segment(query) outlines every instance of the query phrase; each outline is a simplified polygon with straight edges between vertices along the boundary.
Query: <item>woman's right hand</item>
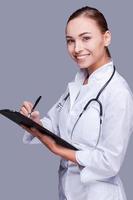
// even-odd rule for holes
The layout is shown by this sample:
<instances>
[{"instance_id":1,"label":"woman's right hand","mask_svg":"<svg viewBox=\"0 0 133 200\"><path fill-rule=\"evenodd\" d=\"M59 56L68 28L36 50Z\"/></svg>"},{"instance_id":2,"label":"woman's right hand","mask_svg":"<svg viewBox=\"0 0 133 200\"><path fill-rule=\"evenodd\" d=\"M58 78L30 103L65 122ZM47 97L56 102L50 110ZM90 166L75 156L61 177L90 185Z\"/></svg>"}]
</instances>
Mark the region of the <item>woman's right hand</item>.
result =
<instances>
[{"instance_id":1,"label":"woman's right hand","mask_svg":"<svg viewBox=\"0 0 133 200\"><path fill-rule=\"evenodd\" d=\"M33 111L31 114L31 110L33 106L33 104L32 103L28 101L24 101L20 109L20 113L27 117L29 117L29 113L30 114L30 118L34 121L40 124L41 126L42 124L40 120L40 115L39 111Z\"/></svg>"}]
</instances>

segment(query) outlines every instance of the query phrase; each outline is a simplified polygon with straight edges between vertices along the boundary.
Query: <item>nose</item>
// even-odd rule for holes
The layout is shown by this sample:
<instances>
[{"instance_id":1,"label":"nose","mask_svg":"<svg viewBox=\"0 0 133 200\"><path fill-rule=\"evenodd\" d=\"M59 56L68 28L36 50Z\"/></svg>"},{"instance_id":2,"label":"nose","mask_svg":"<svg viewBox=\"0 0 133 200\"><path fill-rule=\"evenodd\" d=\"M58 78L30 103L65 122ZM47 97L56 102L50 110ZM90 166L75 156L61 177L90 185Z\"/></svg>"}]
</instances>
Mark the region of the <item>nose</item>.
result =
<instances>
[{"instance_id":1,"label":"nose","mask_svg":"<svg viewBox=\"0 0 133 200\"><path fill-rule=\"evenodd\" d=\"M76 41L75 44L75 49L74 47L75 53L78 53L82 51L83 49L83 47L80 41Z\"/></svg>"}]
</instances>

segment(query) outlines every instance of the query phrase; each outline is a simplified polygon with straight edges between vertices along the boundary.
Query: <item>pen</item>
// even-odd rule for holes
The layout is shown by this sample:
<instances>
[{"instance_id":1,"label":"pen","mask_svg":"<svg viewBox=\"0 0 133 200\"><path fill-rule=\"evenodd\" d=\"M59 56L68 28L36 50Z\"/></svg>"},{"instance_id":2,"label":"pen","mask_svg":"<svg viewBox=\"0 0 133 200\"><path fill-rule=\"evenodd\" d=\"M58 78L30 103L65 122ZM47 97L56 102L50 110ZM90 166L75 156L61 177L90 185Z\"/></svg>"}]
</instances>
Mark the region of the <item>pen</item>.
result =
<instances>
[{"instance_id":1,"label":"pen","mask_svg":"<svg viewBox=\"0 0 133 200\"><path fill-rule=\"evenodd\" d=\"M39 96L35 102L32 108L30 114L29 112L28 117L30 117L32 112L33 112L35 108L39 102L42 97L43 96Z\"/></svg>"}]
</instances>

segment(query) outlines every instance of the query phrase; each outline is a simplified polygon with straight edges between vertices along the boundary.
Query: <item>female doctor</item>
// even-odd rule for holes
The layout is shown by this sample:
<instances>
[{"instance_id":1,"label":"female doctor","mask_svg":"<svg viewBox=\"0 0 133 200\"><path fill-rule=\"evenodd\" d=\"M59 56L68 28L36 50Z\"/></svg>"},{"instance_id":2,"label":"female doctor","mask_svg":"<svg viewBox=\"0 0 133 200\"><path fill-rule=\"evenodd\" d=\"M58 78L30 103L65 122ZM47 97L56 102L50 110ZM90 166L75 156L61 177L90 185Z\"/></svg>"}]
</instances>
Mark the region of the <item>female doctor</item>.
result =
<instances>
[{"instance_id":1,"label":"female doctor","mask_svg":"<svg viewBox=\"0 0 133 200\"><path fill-rule=\"evenodd\" d=\"M111 35L106 21L102 13L95 8L87 7L83 7L73 13L67 21L66 30L66 38L68 51L73 60L78 64L79 69L74 80L68 84L67 88L63 95L59 98L58 102L53 106L44 118L40 120L39 113L38 111L32 112L31 117L35 121L61 137L78 149L77 151L65 148L55 143L55 142L52 138L43 135L35 129L25 129L29 132L26 132L23 139L25 143L31 143L31 144L40 142L47 146L50 151L61 157L59 172L59 200L125 200L126 197L123 186L118 174L123 162L130 136L133 130L133 95L125 79L117 72L112 60L108 47L111 41ZM33 106L31 102L25 101L21 107L20 112L26 116L30 113Z\"/></svg>"}]
</instances>

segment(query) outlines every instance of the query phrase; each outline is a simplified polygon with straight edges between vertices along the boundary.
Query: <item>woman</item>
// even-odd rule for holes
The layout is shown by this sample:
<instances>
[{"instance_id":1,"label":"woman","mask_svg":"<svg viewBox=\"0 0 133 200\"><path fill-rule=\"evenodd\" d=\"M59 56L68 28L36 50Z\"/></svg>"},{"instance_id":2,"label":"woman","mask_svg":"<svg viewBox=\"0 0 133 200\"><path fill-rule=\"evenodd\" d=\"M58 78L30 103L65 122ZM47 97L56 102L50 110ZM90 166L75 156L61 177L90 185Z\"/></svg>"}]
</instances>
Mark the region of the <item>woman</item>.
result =
<instances>
[{"instance_id":1,"label":"woman","mask_svg":"<svg viewBox=\"0 0 133 200\"><path fill-rule=\"evenodd\" d=\"M83 7L72 14L68 20L66 27L66 38L68 51L73 60L78 64L79 68L74 81L69 83L67 89L56 104L51 108L46 117L40 120L39 113L38 111L34 111L31 116L32 119L61 137L79 149L78 151L67 149L55 143L54 140L47 136L44 136L34 129L25 129L30 133L26 133L24 137L24 143L37 143L41 141L46 146L55 154L61 157L61 160L59 170L59 199L62 200L117 200L125 200L126 198L122 183L118 175L119 171L124 159L129 139L133 129L133 98L132 93L126 81L115 69L108 47L111 41L111 34L103 14L94 8L88 7ZM26 116L30 113L33 106L31 102L25 101L19 111Z\"/></svg>"}]
</instances>

